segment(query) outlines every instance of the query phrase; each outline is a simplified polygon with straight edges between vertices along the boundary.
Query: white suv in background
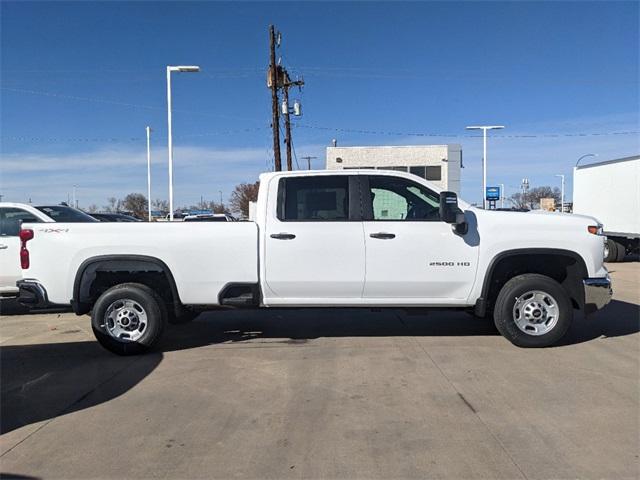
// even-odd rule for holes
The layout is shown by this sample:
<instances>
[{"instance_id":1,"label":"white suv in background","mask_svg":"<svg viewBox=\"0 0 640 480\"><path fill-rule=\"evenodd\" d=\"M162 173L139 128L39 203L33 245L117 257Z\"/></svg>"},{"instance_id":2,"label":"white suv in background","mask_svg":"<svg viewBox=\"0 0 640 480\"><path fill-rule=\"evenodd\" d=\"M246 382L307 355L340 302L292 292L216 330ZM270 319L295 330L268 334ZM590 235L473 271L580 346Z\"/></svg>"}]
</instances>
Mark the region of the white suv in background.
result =
<instances>
[{"instance_id":1,"label":"white suv in background","mask_svg":"<svg viewBox=\"0 0 640 480\"><path fill-rule=\"evenodd\" d=\"M27 204L3 202L0 205L0 297L15 297L19 293L15 282L22 278L20 259L20 244L19 231L22 223L88 222L93 222L97 220L79 210L63 205L41 206L35 207Z\"/></svg>"}]
</instances>

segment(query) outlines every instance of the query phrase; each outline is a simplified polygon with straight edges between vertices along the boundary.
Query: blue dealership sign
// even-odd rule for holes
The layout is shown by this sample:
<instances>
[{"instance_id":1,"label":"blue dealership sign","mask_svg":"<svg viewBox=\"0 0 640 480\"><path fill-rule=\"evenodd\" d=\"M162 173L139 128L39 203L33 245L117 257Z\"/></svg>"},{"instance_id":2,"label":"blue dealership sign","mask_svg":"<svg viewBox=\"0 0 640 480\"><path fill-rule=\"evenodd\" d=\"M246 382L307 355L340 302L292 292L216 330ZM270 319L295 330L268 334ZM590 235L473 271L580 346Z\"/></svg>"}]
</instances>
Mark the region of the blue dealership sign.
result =
<instances>
[{"instance_id":1,"label":"blue dealership sign","mask_svg":"<svg viewBox=\"0 0 640 480\"><path fill-rule=\"evenodd\" d=\"M500 187L486 187L486 200L499 200L501 197Z\"/></svg>"}]
</instances>

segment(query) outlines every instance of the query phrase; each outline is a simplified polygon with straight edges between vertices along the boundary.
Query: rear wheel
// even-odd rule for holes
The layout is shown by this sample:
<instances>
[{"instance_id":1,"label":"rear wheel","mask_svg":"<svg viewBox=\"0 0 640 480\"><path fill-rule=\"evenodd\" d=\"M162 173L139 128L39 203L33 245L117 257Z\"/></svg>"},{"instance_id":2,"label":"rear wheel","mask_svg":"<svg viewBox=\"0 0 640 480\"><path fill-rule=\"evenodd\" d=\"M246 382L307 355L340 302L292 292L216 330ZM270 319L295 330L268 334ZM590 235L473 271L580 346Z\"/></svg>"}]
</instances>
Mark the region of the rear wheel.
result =
<instances>
[{"instance_id":1,"label":"rear wheel","mask_svg":"<svg viewBox=\"0 0 640 480\"><path fill-rule=\"evenodd\" d=\"M626 255L626 246L618 242L614 241L615 245L616 243L617 253L616 262L623 262Z\"/></svg>"},{"instance_id":2,"label":"rear wheel","mask_svg":"<svg viewBox=\"0 0 640 480\"><path fill-rule=\"evenodd\" d=\"M153 290L145 285L133 283L127 283L112 287L101 295L94 306L91 316L93 332L101 345L112 352L121 355L133 355L145 352L156 344L162 335L166 321L166 311L163 302Z\"/></svg>"},{"instance_id":3,"label":"rear wheel","mask_svg":"<svg viewBox=\"0 0 640 480\"><path fill-rule=\"evenodd\" d=\"M552 345L562 338L568 329L573 319L573 309L568 295L559 283L547 276L536 274L524 274L511 279L503 286L497 298L494 311L494 318L495 324L501 334L515 345L522 347L544 347Z\"/></svg>"}]
</instances>

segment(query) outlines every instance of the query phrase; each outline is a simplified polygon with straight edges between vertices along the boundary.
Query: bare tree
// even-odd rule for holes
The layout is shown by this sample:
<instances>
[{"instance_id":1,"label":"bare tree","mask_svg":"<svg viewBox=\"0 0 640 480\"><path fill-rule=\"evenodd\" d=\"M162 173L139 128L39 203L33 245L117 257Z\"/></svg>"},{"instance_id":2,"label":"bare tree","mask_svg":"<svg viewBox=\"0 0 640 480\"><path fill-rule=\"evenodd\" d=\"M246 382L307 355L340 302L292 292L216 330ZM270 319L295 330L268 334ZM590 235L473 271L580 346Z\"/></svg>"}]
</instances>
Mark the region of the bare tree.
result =
<instances>
[{"instance_id":1,"label":"bare tree","mask_svg":"<svg viewBox=\"0 0 640 480\"><path fill-rule=\"evenodd\" d=\"M127 195L122 203L122 205L126 210L131 212L136 217L140 218L144 218L146 214L147 210L147 201L146 197L142 194L138 193L131 193Z\"/></svg>"},{"instance_id":2,"label":"bare tree","mask_svg":"<svg viewBox=\"0 0 640 480\"><path fill-rule=\"evenodd\" d=\"M109 197L107 200L108 204L103 209L107 212L114 213L119 211L121 206L121 200L120 200L115 197Z\"/></svg>"},{"instance_id":3,"label":"bare tree","mask_svg":"<svg viewBox=\"0 0 640 480\"><path fill-rule=\"evenodd\" d=\"M157 210L164 212L168 211L169 207L168 200L156 199L152 201L152 207Z\"/></svg>"},{"instance_id":4,"label":"bare tree","mask_svg":"<svg viewBox=\"0 0 640 480\"><path fill-rule=\"evenodd\" d=\"M212 201L211 203L210 201L209 209L213 211L214 213L219 214L226 213L228 209L223 203L216 203Z\"/></svg>"},{"instance_id":5,"label":"bare tree","mask_svg":"<svg viewBox=\"0 0 640 480\"><path fill-rule=\"evenodd\" d=\"M248 217L249 211L249 202L256 201L258 196L259 182L253 183L242 183L236 186L230 197L230 207L233 213L239 214L244 217Z\"/></svg>"},{"instance_id":6,"label":"bare tree","mask_svg":"<svg viewBox=\"0 0 640 480\"><path fill-rule=\"evenodd\" d=\"M520 192L514 194L509 197L509 201L517 208L529 208L533 209L539 207L541 198L553 198L556 203L560 201L561 193L559 187L542 186L531 189L524 194Z\"/></svg>"},{"instance_id":7,"label":"bare tree","mask_svg":"<svg viewBox=\"0 0 640 480\"><path fill-rule=\"evenodd\" d=\"M87 212L92 213L97 213L99 209L97 205L95 204L90 204L86 209Z\"/></svg>"}]
</instances>

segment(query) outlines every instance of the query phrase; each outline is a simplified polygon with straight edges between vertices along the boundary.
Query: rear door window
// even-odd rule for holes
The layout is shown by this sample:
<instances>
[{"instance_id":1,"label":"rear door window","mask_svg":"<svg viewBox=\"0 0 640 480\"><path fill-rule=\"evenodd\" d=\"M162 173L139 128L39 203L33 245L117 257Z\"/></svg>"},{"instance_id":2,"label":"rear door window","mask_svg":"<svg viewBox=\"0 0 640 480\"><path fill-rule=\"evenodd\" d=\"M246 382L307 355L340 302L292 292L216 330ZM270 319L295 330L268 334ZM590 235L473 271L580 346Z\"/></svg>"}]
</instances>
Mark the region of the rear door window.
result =
<instances>
[{"instance_id":1,"label":"rear door window","mask_svg":"<svg viewBox=\"0 0 640 480\"><path fill-rule=\"evenodd\" d=\"M278 203L278 218L282 221L349 221L349 176L343 175L329 176L293 177L281 179L279 184Z\"/></svg>"}]
</instances>

